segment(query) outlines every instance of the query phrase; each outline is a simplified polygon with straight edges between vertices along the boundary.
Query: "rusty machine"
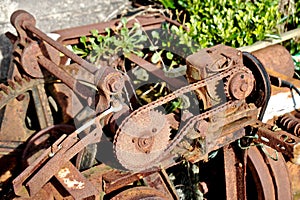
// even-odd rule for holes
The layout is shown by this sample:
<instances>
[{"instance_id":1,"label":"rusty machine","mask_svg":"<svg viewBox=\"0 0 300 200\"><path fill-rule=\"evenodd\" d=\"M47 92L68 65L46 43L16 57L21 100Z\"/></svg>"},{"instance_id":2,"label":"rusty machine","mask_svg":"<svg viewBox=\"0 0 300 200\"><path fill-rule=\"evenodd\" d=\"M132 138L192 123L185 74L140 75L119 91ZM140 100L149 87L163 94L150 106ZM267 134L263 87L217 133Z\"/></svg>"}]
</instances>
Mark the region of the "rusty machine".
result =
<instances>
[{"instance_id":1,"label":"rusty machine","mask_svg":"<svg viewBox=\"0 0 300 200\"><path fill-rule=\"evenodd\" d=\"M293 85L274 76L270 77L261 62L250 53L240 51L231 47L220 45L204 49L185 58L187 68L185 73L181 78L168 76L156 65L132 53L120 57L113 63L97 66L83 59L66 47L78 43L81 36L90 36L90 30L95 29L104 34L106 28L115 28L120 20L56 31L59 37L54 39L37 28L34 17L25 11L19 10L12 15L11 21L17 32L18 36L6 33L14 45L13 56L13 63L9 70L9 78L6 84L1 84L0 101L2 116L0 140L1 148L1 185L3 198L11 199L180 199L175 186L169 176L169 171L184 162L199 164L199 175L198 188L206 199L292 199L291 183L286 164L288 159L299 165L299 121L295 115L283 115L272 123L263 123L262 121L271 93L271 84L292 88ZM148 103L140 104L135 92L138 87L132 83L132 72L133 68L142 68L154 78L149 87L153 87L153 83L161 81L165 83L168 90L164 95ZM169 19L159 15L153 16L142 15L134 18L128 22L128 27L132 27L134 21L138 21L145 31L160 28L162 23ZM166 111L167 104L176 100L184 98L189 100L186 106L174 109L170 112Z\"/></svg>"}]
</instances>

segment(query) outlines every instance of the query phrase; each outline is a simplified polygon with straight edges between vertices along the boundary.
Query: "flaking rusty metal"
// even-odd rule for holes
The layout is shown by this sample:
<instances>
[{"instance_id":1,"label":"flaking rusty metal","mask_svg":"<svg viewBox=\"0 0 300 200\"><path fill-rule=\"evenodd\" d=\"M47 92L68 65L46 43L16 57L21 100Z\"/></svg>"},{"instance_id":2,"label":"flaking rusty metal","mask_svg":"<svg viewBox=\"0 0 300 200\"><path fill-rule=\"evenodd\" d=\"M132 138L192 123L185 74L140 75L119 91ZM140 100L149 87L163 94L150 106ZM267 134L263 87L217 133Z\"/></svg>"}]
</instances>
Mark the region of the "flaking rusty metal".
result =
<instances>
[{"instance_id":1,"label":"flaking rusty metal","mask_svg":"<svg viewBox=\"0 0 300 200\"><path fill-rule=\"evenodd\" d=\"M267 156L276 150L293 160L299 158L299 123L295 118L283 116L276 122L286 130L274 130L272 125L261 122L270 94L270 81L262 63L251 54L223 45L219 45L201 50L187 58L186 82L179 79L167 77L159 67L133 54L127 55L128 61L141 67L167 84L173 90L166 95L145 105L139 106L133 110L130 102L124 101L123 93L131 79L116 67L106 66L97 67L67 49L65 45L77 44L81 36L90 36L91 29L98 29L100 34L105 34L105 28L115 29L120 20L55 31L61 36L56 42L36 27L34 17L25 11L19 10L12 15L11 21L19 36L8 35L14 44L14 65L9 74L16 75L13 81L8 79L8 85L0 84L0 107L5 108L0 137L0 147L4 154L15 155L23 154L24 168L15 172L8 180L13 178L14 195L21 198L41 199L98 199L103 196L109 199L180 199L166 171L183 162L197 163L208 160L211 152L222 150L224 180L209 180L225 182L223 198L231 199L247 199L254 196L248 193L248 186L255 188L257 199L291 199L291 188L284 158L280 154L277 162ZM185 119L180 119L181 112L167 113L159 111L163 106L185 94L194 92L199 105L195 113L182 114ZM172 20L161 16L143 15L129 21L127 25L130 29L135 22L139 22L145 31L160 28L163 22ZM103 142L110 142L112 155L119 165L110 166L94 157L97 153L104 154L109 153L101 149ZM199 182L205 196L215 189L204 182ZM31 148L36 148L40 145L41 151L34 160L27 159L34 154ZM78 169L90 156L91 161L86 170ZM266 153L253 146L262 144L269 146ZM245 174L250 174L254 186L246 181L250 178ZM44 144L49 138L55 138L50 144ZM27 141L25 148L15 147ZM107 136L111 141L103 141L102 136ZM76 119L80 126L74 128ZM17 119L13 117L16 113L20 115ZM146 186L135 187L146 182ZM11 121L18 125L8 125ZM69 123L59 125L54 123ZM71 64L66 62L70 58Z\"/></svg>"}]
</instances>

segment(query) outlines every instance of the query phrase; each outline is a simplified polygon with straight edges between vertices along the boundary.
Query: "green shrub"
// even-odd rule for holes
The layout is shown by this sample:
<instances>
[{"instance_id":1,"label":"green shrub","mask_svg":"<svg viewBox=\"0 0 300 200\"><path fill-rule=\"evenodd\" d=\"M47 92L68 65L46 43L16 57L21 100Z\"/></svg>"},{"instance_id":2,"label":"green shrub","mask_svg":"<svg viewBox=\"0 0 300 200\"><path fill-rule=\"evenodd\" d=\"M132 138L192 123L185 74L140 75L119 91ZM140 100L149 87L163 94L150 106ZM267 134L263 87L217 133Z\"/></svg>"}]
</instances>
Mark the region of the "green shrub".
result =
<instances>
[{"instance_id":1,"label":"green shrub","mask_svg":"<svg viewBox=\"0 0 300 200\"><path fill-rule=\"evenodd\" d=\"M282 11L284 14L283 20L282 20L284 24L283 29L283 31L288 31L293 29L300 28L300 1L298 1L291 5L287 5L283 6ZM292 55L299 54L300 52L300 37L298 37L284 42L283 44L286 48L290 50L290 52Z\"/></svg>"},{"instance_id":2,"label":"green shrub","mask_svg":"<svg viewBox=\"0 0 300 200\"><path fill-rule=\"evenodd\" d=\"M186 12L188 21L185 24L189 30L185 32L176 28L175 32L186 40L190 40L190 38L196 42L202 48L211 46L222 43L233 47L237 47L250 45L257 41L265 39L267 37L274 37L277 32L278 34L277 26L281 20L281 15L278 9L278 1L270 0L259 0L255 1L241 0L192 0L180 0L177 2Z\"/></svg>"}]
</instances>

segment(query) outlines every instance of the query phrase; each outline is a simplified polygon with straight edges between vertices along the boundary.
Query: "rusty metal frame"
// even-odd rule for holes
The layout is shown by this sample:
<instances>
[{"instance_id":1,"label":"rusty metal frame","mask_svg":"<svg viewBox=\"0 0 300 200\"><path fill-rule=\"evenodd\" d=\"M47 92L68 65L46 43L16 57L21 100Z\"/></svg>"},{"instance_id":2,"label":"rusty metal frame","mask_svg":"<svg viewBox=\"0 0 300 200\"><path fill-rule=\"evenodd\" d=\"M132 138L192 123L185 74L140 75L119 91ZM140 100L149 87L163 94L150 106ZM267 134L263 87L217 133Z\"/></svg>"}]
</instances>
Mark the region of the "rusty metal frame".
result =
<instances>
[{"instance_id":1,"label":"rusty metal frame","mask_svg":"<svg viewBox=\"0 0 300 200\"><path fill-rule=\"evenodd\" d=\"M64 134L53 144L43 152L41 156L27 167L13 182L16 195L33 197L44 192L62 199L54 184L55 180L59 182L71 197L75 199L89 198L96 199L101 192L109 194L122 189L134 182L144 180L153 189L138 188L126 190L117 195L116 198L138 195L138 191L143 191L142 194L156 195L162 199L166 198L179 199L172 184L168 179L166 172L160 168L156 167L146 171L127 173L123 174L112 169L104 169L103 165L95 166L102 170L97 178L101 186L92 179L85 178L82 174L90 174L89 170L82 173L69 161L88 145L100 141L102 134L102 127L99 121L108 115L107 111L111 102L110 95L121 91L124 86L124 81L121 74L114 69L106 66L98 68L78 56L64 46L78 43L79 37L84 35L89 36L92 29L98 29L100 33L105 34L105 28L115 29L119 20L56 31L60 36L57 42L35 27L35 18L25 11L17 11L12 16L11 21L18 33L18 38L8 34L15 45L14 52L16 65L34 78L43 78L42 68L60 80L81 98L90 106L94 104L91 99L94 93L65 70L66 66L61 58L57 58L58 53L62 53L66 57L71 59L78 68L96 77L91 84L95 85L102 93L103 106L96 114L93 121L98 127L81 139L77 137L88 125L75 131L68 135ZM249 162L252 169L252 173L257 174L257 179L263 179L261 182L257 180L260 190L258 194L265 197L284 198L285 190L289 190L289 181L276 175L281 172L280 168L285 166L282 156L279 165L252 148L248 150L237 149L233 143L249 133L244 133L244 127L249 126L257 133L258 137L254 142L259 144L263 143L293 159L296 146L300 143L300 138L285 131L273 131L272 126L257 120L257 116L260 106L255 106L253 102L249 103L242 99L250 94L247 89L242 89L242 95L234 96L237 100L221 106L211 100L208 104L207 113L203 113L187 121L184 128L188 129L190 124L196 125L195 121L200 120L209 121L210 126L224 125L218 137L212 137L213 131L199 134L204 145L201 153L199 149L191 149L184 158L191 162L197 162L204 159L212 150L222 149L224 157L224 168L227 199L246 199L246 167ZM216 83L221 80L237 81L233 78L238 69L224 70L223 77L217 74L201 77L202 80L192 80L196 72L203 75L207 66L215 64L214 60L220 61L225 60L223 65L236 65L242 75L252 73L243 66L241 52L229 47L220 45L203 51L192 56L187 59L190 66L189 83L167 77L152 64L132 54L127 58L170 85L175 92L160 102L155 102L151 105L162 104L182 93L206 87L208 91L207 82ZM39 115L44 115L39 117L41 128L46 128L53 124L51 114L47 113L49 106L45 101L46 97L44 89L40 86L34 94L36 109ZM144 30L149 30L161 27L161 23L169 20L161 16L139 16L128 23L129 28L136 22L140 22ZM176 157L168 150L164 155L164 159L160 160L163 166L167 168L177 164ZM215 113L220 110L228 112L218 125L210 114ZM226 95L230 96L239 87L229 86ZM253 76L249 75L248 80L242 83L248 85L251 90ZM180 141L185 135L183 130L174 138ZM206 59L201 63L197 60L201 55ZM143 109L151 109L151 106L137 110L133 114L137 113ZM67 184L71 180L77 180L76 184ZM215 140L215 144L207 145L211 140ZM282 181L286 187L278 183ZM175 143L169 147L176 147ZM263 175L266 170L269 174Z\"/></svg>"}]
</instances>

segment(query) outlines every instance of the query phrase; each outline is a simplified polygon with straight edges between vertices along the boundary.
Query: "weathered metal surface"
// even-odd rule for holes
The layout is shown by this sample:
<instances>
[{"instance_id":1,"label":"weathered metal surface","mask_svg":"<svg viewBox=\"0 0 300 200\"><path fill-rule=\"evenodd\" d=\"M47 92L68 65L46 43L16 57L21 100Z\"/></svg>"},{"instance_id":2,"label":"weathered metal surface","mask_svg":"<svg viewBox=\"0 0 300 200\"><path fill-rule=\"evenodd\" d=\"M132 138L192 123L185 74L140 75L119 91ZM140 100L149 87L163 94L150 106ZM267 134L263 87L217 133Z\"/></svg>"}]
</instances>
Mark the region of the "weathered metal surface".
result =
<instances>
[{"instance_id":1,"label":"weathered metal surface","mask_svg":"<svg viewBox=\"0 0 300 200\"><path fill-rule=\"evenodd\" d=\"M57 42L35 27L35 18L25 11L16 11L10 19L18 33L18 37L10 37L15 44L14 59L18 73L30 75L36 82L50 80L50 87L32 85L22 86L23 79L18 78L14 81L8 81L9 86L1 85L0 105L9 109L8 102L15 98L24 103L24 108L34 108L37 118L37 129L42 129L29 139L22 155L28 166L14 179L13 184L15 194L24 198L46 197L58 199L66 199L99 198L99 194L108 198L117 199L179 199L165 170L185 160L194 163L205 160L211 152L223 148L224 164L225 191L227 199L247 199L246 178L248 167L253 177L258 199L290 199L291 191L285 170L279 171L286 166L282 157L276 162L263 155L257 148L250 148L248 152L234 144L243 137L252 138L257 129L258 139L249 140L247 145L263 143L286 155L296 162L300 155L299 148L298 126L294 119L282 117L280 122L287 131L273 131L271 125L261 123L270 95L270 79L262 63L251 54L229 47L221 45L201 50L187 58L186 82L176 78L167 77L163 71L147 61L132 54L123 59L132 63L131 67L140 66L167 84L173 91L145 105L138 105L127 96L128 88L126 84L132 84L125 66L105 66L97 67L68 50L64 45L77 44L80 36L90 36L91 29L98 29L101 34L105 34L105 28L115 29L120 20L57 31L60 36ZM96 157L95 153L86 160L97 165L83 172L74 166L73 159L78 168L88 146L93 144L97 153L107 154L108 149L101 151L103 137L111 143L112 154L127 172L109 168ZM161 27L161 22L170 21L165 16L137 16L128 22L127 27L131 28L135 22L139 22L145 31ZM195 98L188 100L197 102L192 111L184 108L168 113L163 110L165 105L190 93L196 93ZM69 123L76 126L76 119L80 125L75 131L71 129L63 130L46 149L43 145L47 138L40 137L52 128L61 128L67 125L51 125L55 123ZM43 151L38 154L30 150L38 147L40 143ZM5 123L5 128L12 131L14 136L16 131ZM48 103L51 92L56 102ZM24 123L26 115L23 113L19 124ZM5 120L13 119L13 115L6 114ZM32 160L26 159L32 154L38 157ZM33 105L29 104L29 97L34 100ZM150 186L135 187L137 184ZM56 113L62 114L61 118L57 117ZM32 95L27 94L28 90L32 91ZM253 130L243 129L250 126ZM67 63L67 59L71 60L72 64ZM25 140L33 133L28 133ZM206 185L206 192L211 189ZM55 179L61 183L56 185Z\"/></svg>"},{"instance_id":2,"label":"weathered metal surface","mask_svg":"<svg viewBox=\"0 0 300 200\"><path fill-rule=\"evenodd\" d=\"M59 39L58 37L57 41L64 44L77 44L80 37L85 35L86 36L90 36L91 34L91 30L97 29L101 34L105 34L105 29L108 28L115 29L119 22L121 21L117 19L106 22L88 25L72 28L54 31L53 33L59 34ZM132 27L134 23L138 23L142 25L144 29L145 30L150 30L158 28L160 28L162 23L166 20L159 16L153 16L149 15L149 16L145 15L147 16L138 16L134 19L130 20L127 25L128 29Z\"/></svg>"},{"instance_id":3,"label":"weathered metal surface","mask_svg":"<svg viewBox=\"0 0 300 200\"><path fill-rule=\"evenodd\" d=\"M298 113L297 112L293 114L291 113L287 113L283 115L278 117L278 123L275 123L281 128L293 134L298 137L300 136L300 120L298 116L297 118Z\"/></svg>"},{"instance_id":4,"label":"weathered metal surface","mask_svg":"<svg viewBox=\"0 0 300 200\"><path fill-rule=\"evenodd\" d=\"M64 135L72 133L75 129L75 127L71 125L63 124L59 124L57 125L53 125L39 131L31 136L29 140L27 140L26 145L23 150L22 155L22 160L23 168L24 168L32 164L37 158L41 156L42 152L50 147L51 147L50 155L51 153L53 154L58 151L59 147L53 144L53 143L58 142L65 138L65 136Z\"/></svg>"},{"instance_id":5,"label":"weathered metal surface","mask_svg":"<svg viewBox=\"0 0 300 200\"><path fill-rule=\"evenodd\" d=\"M93 184L86 179L77 169L78 168L74 167L72 163L68 162L59 170L59 171L55 176L56 178L63 186L74 199L78 199L91 198L97 199L99 192L93 185Z\"/></svg>"},{"instance_id":6,"label":"weathered metal surface","mask_svg":"<svg viewBox=\"0 0 300 200\"><path fill-rule=\"evenodd\" d=\"M226 199L233 199L246 200L246 169L247 163L246 165L247 159L246 160L247 155L247 152L244 152L240 149L236 150L233 146L228 145L223 148L224 160L225 186L226 184Z\"/></svg>"},{"instance_id":7,"label":"weathered metal surface","mask_svg":"<svg viewBox=\"0 0 300 200\"><path fill-rule=\"evenodd\" d=\"M66 163L84 148L87 144L96 142L100 142L99 141L102 135L102 130L100 129L95 129L95 130L86 136L81 140L78 141L77 136L79 133L75 131L71 134L60 144L61 146L51 159L47 162L47 164L42 167L26 184L30 191L30 193L34 194L38 192L41 187L49 181L51 177L59 171L65 163Z\"/></svg>"},{"instance_id":8,"label":"weathered metal surface","mask_svg":"<svg viewBox=\"0 0 300 200\"><path fill-rule=\"evenodd\" d=\"M248 155L249 169L252 176L256 185L256 189L258 193L258 199L292 199L291 187L291 183L289 177L289 173L287 169L286 162L282 155L278 154L277 160L273 160L275 159L270 157L274 155L274 150L268 147L263 147L267 154L260 150L256 147L251 147L248 151ZM266 161L269 165L264 165Z\"/></svg>"},{"instance_id":9,"label":"weathered metal surface","mask_svg":"<svg viewBox=\"0 0 300 200\"><path fill-rule=\"evenodd\" d=\"M162 192L163 193L170 198L175 199L173 200L178 200L179 198L174 187L168 177L168 174L163 170L159 173L155 173L145 177L144 180L148 186Z\"/></svg>"},{"instance_id":10,"label":"weathered metal surface","mask_svg":"<svg viewBox=\"0 0 300 200\"><path fill-rule=\"evenodd\" d=\"M256 186L257 193L260 198L258 199L276 199L276 192L273 185L272 177L270 173L267 173L269 169L267 165L265 165L265 162L263 157L257 148L250 148L248 151L248 158L249 158L248 162L248 166L250 170Z\"/></svg>"},{"instance_id":11,"label":"weathered metal surface","mask_svg":"<svg viewBox=\"0 0 300 200\"><path fill-rule=\"evenodd\" d=\"M294 158L294 155L298 158L297 149L300 143L300 138L293 135L285 131L279 130L272 130L272 126L267 124L264 124L258 121L254 126L252 127L257 129L258 138L258 142L261 143L265 144L280 152L281 152L290 158ZM299 159L293 160L298 163L298 160Z\"/></svg>"},{"instance_id":12,"label":"weathered metal surface","mask_svg":"<svg viewBox=\"0 0 300 200\"><path fill-rule=\"evenodd\" d=\"M113 170L109 172L104 174L103 176L104 184L105 182L104 192L109 193L116 191L126 186L131 183L142 180L143 178L155 173L156 173L156 171L146 172L137 173L123 172Z\"/></svg>"},{"instance_id":13,"label":"weathered metal surface","mask_svg":"<svg viewBox=\"0 0 300 200\"><path fill-rule=\"evenodd\" d=\"M115 147L116 155L121 164L125 167L137 171L146 168L153 164L153 161L159 158L165 149L168 145L170 137L170 126L166 117L162 113L155 111L143 112L143 117L139 116L136 116L130 119L126 125L122 129L122 131L119 136L116 140Z\"/></svg>"},{"instance_id":14,"label":"weathered metal surface","mask_svg":"<svg viewBox=\"0 0 300 200\"><path fill-rule=\"evenodd\" d=\"M285 159L281 153L279 153L278 156L277 160L271 159L273 158L269 156L265 156L265 159L267 163L268 163L270 167L269 168L270 173L272 176L276 193L277 199L293 199L293 197L291 187L291 182L288 176L288 171ZM268 155L270 155L274 154L274 149L271 148L267 146L264 147ZM272 174L276 174L275 176Z\"/></svg>"},{"instance_id":15,"label":"weathered metal surface","mask_svg":"<svg viewBox=\"0 0 300 200\"><path fill-rule=\"evenodd\" d=\"M140 199L159 200L164 200L171 199L167 197L162 193L154 189L145 187L136 187L124 191L112 198L112 200L131 200Z\"/></svg>"},{"instance_id":16,"label":"weathered metal surface","mask_svg":"<svg viewBox=\"0 0 300 200\"><path fill-rule=\"evenodd\" d=\"M287 49L284 46L276 44L278 45L273 45L253 52L253 55L257 57L261 62L264 66L266 68L272 70L289 77L293 77L294 73L294 63L290 54Z\"/></svg>"}]
</instances>

